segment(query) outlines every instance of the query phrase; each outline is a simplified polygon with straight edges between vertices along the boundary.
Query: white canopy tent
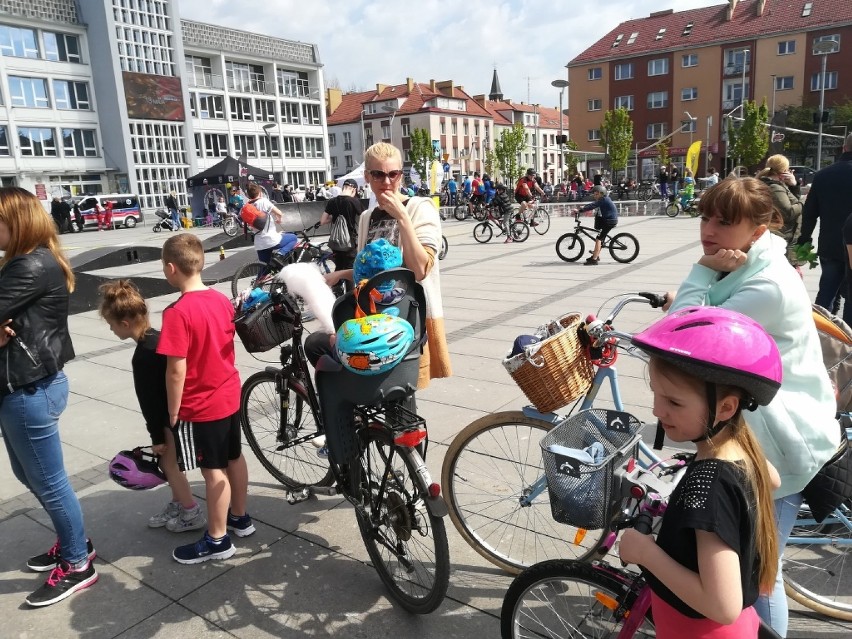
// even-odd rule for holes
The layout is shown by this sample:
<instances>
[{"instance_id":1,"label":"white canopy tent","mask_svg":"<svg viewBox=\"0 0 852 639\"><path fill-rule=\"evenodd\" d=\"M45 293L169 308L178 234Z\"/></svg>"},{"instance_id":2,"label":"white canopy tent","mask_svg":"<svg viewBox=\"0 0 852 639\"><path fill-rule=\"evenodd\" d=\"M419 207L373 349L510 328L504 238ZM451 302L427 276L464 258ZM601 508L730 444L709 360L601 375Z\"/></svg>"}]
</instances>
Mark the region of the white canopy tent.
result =
<instances>
[{"instance_id":1,"label":"white canopy tent","mask_svg":"<svg viewBox=\"0 0 852 639\"><path fill-rule=\"evenodd\" d=\"M360 188L366 185L364 174L364 164L363 162L349 173L337 179L336 182L337 186L342 188L343 184L346 179L354 179Z\"/></svg>"}]
</instances>

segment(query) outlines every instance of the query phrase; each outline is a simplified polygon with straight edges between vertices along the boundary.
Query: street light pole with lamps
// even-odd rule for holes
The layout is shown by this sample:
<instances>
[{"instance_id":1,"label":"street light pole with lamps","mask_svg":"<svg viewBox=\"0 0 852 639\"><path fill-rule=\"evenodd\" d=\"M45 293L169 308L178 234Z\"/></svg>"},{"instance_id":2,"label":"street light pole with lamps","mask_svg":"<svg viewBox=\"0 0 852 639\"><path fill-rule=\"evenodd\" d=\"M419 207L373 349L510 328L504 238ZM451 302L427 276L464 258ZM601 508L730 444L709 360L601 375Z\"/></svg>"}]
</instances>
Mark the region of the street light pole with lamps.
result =
<instances>
[{"instance_id":1,"label":"street light pole with lamps","mask_svg":"<svg viewBox=\"0 0 852 639\"><path fill-rule=\"evenodd\" d=\"M812 51L813 55L822 55L820 79L820 98L818 116L818 142L817 155L815 167L818 172L821 168L822 154L824 102L825 92L827 55L835 53L839 50L839 43L834 40L825 40L821 41L815 40L812 47Z\"/></svg>"},{"instance_id":2,"label":"street light pole with lamps","mask_svg":"<svg viewBox=\"0 0 852 639\"><path fill-rule=\"evenodd\" d=\"M568 80L558 79L551 82L552 87L559 89L559 162L558 166L559 180L560 184L564 178L564 146L563 148L564 140L563 113L562 104L563 106L563 96L565 88L569 86Z\"/></svg>"},{"instance_id":3,"label":"street light pole with lamps","mask_svg":"<svg viewBox=\"0 0 852 639\"><path fill-rule=\"evenodd\" d=\"M275 171L273 150L271 142L271 135L270 130L277 127L277 123L272 122L265 124L262 127L267 138L267 143L270 159L271 170L274 176ZM284 176L284 170L283 155L282 157L282 172L280 184L284 184L285 181Z\"/></svg>"}]
</instances>

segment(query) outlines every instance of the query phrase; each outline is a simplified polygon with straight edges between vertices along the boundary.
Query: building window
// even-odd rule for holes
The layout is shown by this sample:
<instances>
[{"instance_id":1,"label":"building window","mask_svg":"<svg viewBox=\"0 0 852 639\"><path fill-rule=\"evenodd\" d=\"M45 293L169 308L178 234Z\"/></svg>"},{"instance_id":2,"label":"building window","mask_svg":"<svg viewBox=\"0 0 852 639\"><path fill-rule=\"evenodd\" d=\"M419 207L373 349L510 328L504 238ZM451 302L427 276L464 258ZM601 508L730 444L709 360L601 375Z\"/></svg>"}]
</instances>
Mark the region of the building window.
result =
<instances>
[{"instance_id":1,"label":"building window","mask_svg":"<svg viewBox=\"0 0 852 639\"><path fill-rule=\"evenodd\" d=\"M205 157L219 157L228 155L229 147L227 134L204 134Z\"/></svg>"},{"instance_id":2,"label":"building window","mask_svg":"<svg viewBox=\"0 0 852 639\"><path fill-rule=\"evenodd\" d=\"M282 96L293 97L310 97L310 90L307 72L282 69L278 69L276 77L279 92Z\"/></svg>"},{"instance_id":3,"label":"building window","mask_svg":"<svg viewBox=\"0 0 852 639\"><path fill-rule=\"evenodd\" d=\"M690 120L685 120L681 125L680 132L685 133L697 133L697 119L692 119Z\"/></svg>"},{"instance_id":4,"label":"building window","mask_svg":"<svg viewBox=\"0 0 852 639\"><path fill-rule=\"evenodd\" d=\"M34 157L58 157L54 130L50 128L18 127L18 133L21 156Z\"/></svg>"},{"instance_id":5,"label":"building window","mask_svg":"<svg viewBox=\"0 0 852 639\"><path fill-rule=\"evenodd\" d=\"M402 136L405 137L410 137L411 133L411 127L410 123L403 123L401 126L402 132Z\"/></svg>"},{"instance_id":6,"label":"building window","mask_svg":"<svg viewBox=\"0 0 852 639\"><path fill-rule=\"evenodd\" d=\"M668 106L668 91L661 91L659 92L653 92L648 94L647 104L647 108L652 109L664 108Z\"/></svg>"},{"instance_id":7,"label":"building window","mask_svg":"<svg viewBox=\"0 0 852 639\"><path fill-rule=\"evenodd\" d=\"M596 67L588 69L588 81L599 80L602 78L602 67Z\"/></svg>"},{"instance_id":8,"label":"building window","mask_svg":"<svg viewBox=\"0 0 852 639\"><path fill-rule=\"evenodd\" d=\"M290 102L280 101L281 113L281 118L282 122L287 123L296 124L300 123L299 104L294 102Z\"/></svg>"},{"instance_id":9,"label":"building window","mask_svg":"<svg viewBox=\"0 0 852 639\"><path fill-rule=\"evenodd\" d=\"M343 139L344 151L349 151L352 149L351 134L350 132L343 132Z\"/></svg>"},{"instance_id":10,"label":"building window","mask_svg":"<svg viewBox=\"0 0 852 639\"><path fill-rule=\"evenodd\" d=\"M353 160L353 156L349 155L345 155L345 166L346 170L350 170L355 167L354 166Z\"/></svg>"},{"instance_id":11,"label":"building window","mask_svg":"<svg viewBox=\"0 0 852 639\"><path fill-rule=\"evenodd\" d=\"M196 157L203 157L202 138L200 133L194 133L194 141L196 153Z\"/></svg>"},{"instance_id":12,"label":"building window","mask_svg":"<svg viewBox=\"0 0 852 639\"><path fill-rule=\"evenodd\" d=\"M631 95L627 96L620 96L615 98L614 105L615 110L622 107L631 112L634 108L634 96Z\"/></svg>"},{"instance_id":13,"label":"building window","mask_svg":"<svg viewBox=\"0 0 852 639\"><path fill-rule=\"evenodd\" d=\"M14 76L8 76L9 89L10 95L10 102L12 106L20 107L41 108L49 108L50 104L47 94L47 83L45 79Z\"/></svg>"},{"instance_id":14,"label":"building window","mask_svg":"<svg viewBox=\"0 0 852 639\"><path fill-rule=\"evenodd\" d=\"M457 124L454 120L451 124L451 135L453 136L457 136L458 134L458 128Z\"/></svg>"},{"instance_id":15,"label":"building window","mask_svg":"<svg viewBox=\"0 0 852 639\"><path fill-rule=\"evenodd\" d=\"M286 173L288 175L287 182L297 188L304 188L306 184L305 179L305 171L290 171Z\"/></svg>"},{"instance_id":16,"label":"building window","mask_svg":"<svg viewBox=\"0 0 852 639\"><path fill-rule=\"evenodd\" d=\"M698 91L697 87L691 87L682 89L681 94L681 101L689 101L694 100L698 98Z\"/></svg>"},{"instance_id":17,"label":"building window","mask_svg":"<svg viewBox=\"0 0 852 639\"><path fill-rule=\"evenodd\" d=\"M59 80L53 79L53 89L55 108L63 110L89 110L91 107L89 97L89 92L88 83L82 82Z\"/></svg>"},{"instance_id":18,"label":"building window","mask_svg":"<svg viewBox=\"0 0 852 639\"><path fill-rule=\"evenodd\" d=\"M778 42L778 55L787 55L794 54L796 50L796 44L795 40L790 40L788 41L784 41Z\"/></svg>"},{"instance_id":19,"label":"building window","mask_svg":"<svg viewBox=\"0 0 852 639\"><path fill-rule=\"evenodd\" d=\"M232 61L225 61L225 73L228 87L232 90L247 93L272 93L267 90L262 66L236 62Z\"/></svg>"},{"instance_id":20,"label":"building window","mask_svg":"<svg viewBox=\"0 0 852 639\"><path fill-rule=\"evenodd\" d=\"M279 138L276 136L262 135L259 139L260 157L265 158L273 157L275 158L280 157L280 151Z\"/></svg>"},{"instance_id":21,"label":"building window","mask_svg":"<svg viewBox=\"0 0 852 639\"><path fill-rule=\"evenodd\" d=\"M185 73L191 86L210 88L225 88L221 80L221 76L216 76L218 86L214 85L211 62L209 58L185 55Z\"/></svg>"},{"instance_id":22,"label":"building window","mask_svg":"<svg viewBox=\"0 0 852 639\"><path fill-rule=\"evenodd\" d=\"M304 124L321 125L320 112L320 106L317 104L310 104L305 103L301 104L302 118L302 123Z\"/></svg>"},{"instance_id":23,"label":"building window","mask_svg":"<svg viewBox=\"0 0 852 639\"><path fill-rule=\"evenodd\" d=\"M666 123L647 124L646 135L646 139L651 140L658 139L664 137L667 133L667 128Z\"/></svg>"},{"instance_id":24,"label":"building window","mask_svg":"<svg viewBox=\"0 0 852 639\"><path fill-rule=\"evenodd\" d=\"M276 118L275 107L275 102L272 100L255 99L255 116L258 121L275 122Z\"/></svg>"},{"instance_id":25,"label":"building window","mask_svg":"<svg viewBox=\"0 0 852 639\"><path fill-rule=\"evenodd\" d=\"M0 52L3 56L14 57L31 58L35 59L39 58L39 51L36 39L36 31L32 29L7 26L0 26Z\"/></svg>"},{"instance_id":26,"label":"building window","mask_svg":"<svg viewBox=\"0 0 852 639\"><path fill-rule=\"evenodd\" d=\"M326 171L309 171L308 176L309 184L317 186L326 182Z\"/></svg>"},{"instance_id":27,"label":"building window","mask_svg":"<svg viewBox=\"0 0 852 639\"><path fill-rule=\"evenodd\" d=\"M333 169L337 169L338 167L338 160L337 156L331 156L330 159L331 168Z\"/></svg>"},{"instance_id":28,"label":"building window","mask_svg":"<svg viewBox=\"0 0 852 639\"><path fill-rule=\"evenodd\" d=\"M439 125L440 135L446 135L446 123L442 120Z\"/></svg>"},{"instance_id":29,"label":"building window","mask_svg":"<svg viewBox=\"0 0 852 639\"><path fill-rule=\"evenodd\" d=\"M247 135L234 135L234 155L239 158L240 156L253 157L257 157L255 137Z\"/></svg>"},{"instance_id":30,"label":"building window","mask_svg":"<svg viewBox=\"0 0 852 639\"><path fill-rule=\"evenodd\" d=\"M669 61L666 57L661 59L656 59L648 61L648 76L652 76L665 75L669 73Z\"/></svg>"},{"instance_id":31,"label":"building window","mask_svg":"<svg viewBox=\"0 0 852 639\"><path fill-rule=\"evenodd\" d=\"M8 139L8 130L6 126L0 126L0 156L10 156L10 149Z\"/></svg>"},{"instance_id":32,"label":"building window","mask_svg":"<svg viewBox=\"0 0 852 639\"><path fill-rule=\"evenodd\" d=\"M382 134L382 140L391 140L391 128L389 122L384 122L381 124Z\"/></svg>"},{"instance_id":33,"label":"building window","mask_svg":"<svg viewBox=\"0 0 852 639\"><path fill-rule=\"evenodd\" d=\"M838 73L835 70L830 72L826 72L825 79L824 90L830 90L837 88ZM822 73L816 73L811 76L811 91L820 91L823 87L821 81Z\"/></svg>"},{"instance_id":34,"label":"building window","mask_svg":"<svg viewBox=\"0 0 852 639\"><path fill-rule=\"evenodd\" d=\"M198 105L198 116L202 119L225 119L224 106L224 101L223 96L217 95L197 93Z\"/></svg>"},{"instance_id":35,"label":"building window","mask_svg":"<svg viewBox=\"0 0 852 639\"><path fill-rule=\"evenodd\" d=\"M99 156L96 141L96 132L92 129L62 129L63 143L63 153L65 157L95 157Z\"/></svg>"},{"instance_id":36,"label":"building window","mask_svg":"<svg viewBox=\"0 0 852 639\"><path fill-rule=\"evenodd\" d=\"M329 133L328 137L329 139L329 147L336 147L336 134L334 133Z\"/></svg>"},{"instance_id":37,"label":"building window","mask_svg":"<svg viewBox=\"0 0 852 639\"><path fill-rule=\"evenodd\" d=\"M602 99L590 99L587 103L587 111L598 111L602 109Z\"/></svg>"},{"instance_id":38,"label":"building window","mask_svg":"<svg viewBox=\"0 0 852 639\"><path fill-rule=\"evenodd\" d=\"M149 12L129 12L125 9L121 15L115 15L117 46L121 69L125 71L170 76L175 76L173 36L168 16L164 15L167 9L164 2L152 2L148 0Z\"/></svg>"},{"instance_id":39,"label":"building window","mask_svg":"<svg viewBox=\"0 0 852 639\"><path fill-rule=\"evenodd\" d=\"M80 51L79 38L74 35L60 33L44 32L43 36L44 40L45 59L52 61L58 61L80 63L82 62Z\"/></svg>"},{"instance_id":40,"label":"building window","mask_svg":"<svg viewBox=\"0 0 852 639\"><path fill-rule=\"evenodd\" d=\"M620 80L631 79L634 77L633 70L633 63L623 63L615 65L614 71L614 80Z\"/></svg>"},{"instance_id":41,"label":"building window","mask_svg":"<svg viewBox=\"0 0 852 639\"><path fill-rule=\"evenodd\" d=\"M323 138L313 138L309 137L305 139L305 158L320 158L324 157Z\"/></svg>"},{"instance_id":42,"label":"building window","mask_svg":"<svg viewBox=\"0 0 852 639\"><path fill-rule=\"evenodd\" d=\"M588 141L599 141L601 138L601 134L600 129L589 129L588 132Z\"/></svg>"},{"instance_id":43,"label":"building window","mask_svg":"<svg viewBox=\"0 0 852 639\"><path fill-rule=\"evenodd\" d=\"M698 65L698 54L692 53L694 54L682 54L682 67L685 68L694 67Z\"/></svg>"},{"instance_id":44,"label":"building window","mask_svg":"<svg viewBox=\"0 0 852 639\"><path fill-rule=\"evenodd\" d=\"M302 138L298 137L283 137L283 149L285 158L303 158L303 149Z\"/></svg>"},{"instance_id":45,"label":"building window","mask_svg":"<svg viewBox=\"0 0 852 639\"><path fill-rule=\"evenodd\" d=\"M249 121L253 119L251 99L247 98L231 97L230 100L230 118L232 119Z\"/></svg>"},{"instance_id":46,"label":"building window","mask_svg":"<svg viewBox=\"0 0 852 639\"><path fill-rule=\"evenodd\" d=\"M780 76L775 78L775 90L789 90L794 88L794 76Z\"/></svg>"},{"instance_id":47,"label":"building window","mask_svg":"<svg viewBox=\"0 0 852 639\"><path fill-rule=\"evenodd\" d=\"M465 121L463 124L463 134L466 136L470 135L469 134L469 126L468 122Z\"/></svg>"}]
</instances>

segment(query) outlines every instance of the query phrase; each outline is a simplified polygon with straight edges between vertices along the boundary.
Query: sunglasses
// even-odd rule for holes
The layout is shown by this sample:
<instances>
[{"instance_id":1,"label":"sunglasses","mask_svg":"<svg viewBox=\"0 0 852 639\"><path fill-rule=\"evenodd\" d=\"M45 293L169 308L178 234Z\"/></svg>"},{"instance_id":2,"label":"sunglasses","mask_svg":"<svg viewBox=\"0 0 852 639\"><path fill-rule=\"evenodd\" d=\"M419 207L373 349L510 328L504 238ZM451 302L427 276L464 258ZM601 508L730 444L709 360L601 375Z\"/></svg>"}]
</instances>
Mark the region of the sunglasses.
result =
<instances>
[{"instance_id":1,"label":"sunglasses","mask_svg":"<svg viewBox=\"0 0 852 639\"><path fill-rule=\"evenodd\" d=\"M374 179L380 181L384 181L387 177L390 181L394 181L402 176L403 172L402 170L393 170L387 173L380 170L369 170L368 172L370 176Z\"/></svg>"}]
</instances>

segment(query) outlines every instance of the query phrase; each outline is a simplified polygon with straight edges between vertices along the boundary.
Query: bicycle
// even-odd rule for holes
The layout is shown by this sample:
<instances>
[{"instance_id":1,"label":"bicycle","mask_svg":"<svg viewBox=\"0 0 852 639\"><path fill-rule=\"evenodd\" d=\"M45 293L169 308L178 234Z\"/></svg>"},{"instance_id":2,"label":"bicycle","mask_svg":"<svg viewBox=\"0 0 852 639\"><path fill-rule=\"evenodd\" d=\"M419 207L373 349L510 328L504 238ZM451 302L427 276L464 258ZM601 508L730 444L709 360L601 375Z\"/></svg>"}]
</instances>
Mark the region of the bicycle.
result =
<instances>
[{"instance_id":1,"label":"bicycle","mask_svg":"<svg viewBox=\"0 0 852 639\"><path fill-rule=\"evenodd\" d=\"M600 476L600 480L590 490L589 501L608 503L613 496L619 503L619 508L608 521L606 539L598 550L598 560L593 564L561 559L544 561L525 570L513 582L505 595L501 611L501 639L516 639L532 637L618 637L622 639L656 636L651 610L651 589L640 572L626 566L616 567L604 559L615 543L619 532L630 527L645 534L651 534L656 519L664 514L671 489L677 481L660 481L667 475L677 475L667 468L655 474L623 460L635 443L635 439L625 438L624 443L586 477ZM604 433L613 418L627 424L639 422L626 413L599 415L605 411L587 411L588 415L580 412L547 436L550 441L564 429L584 428L586 432L592 431L587 422L601 423L598 441L605 445L611 441L613 431ZM570 491L580 486L570 475L548 463L548 471L555 485ZM778 638L777 634L761 622L758 639Z\"/></svg>"},{"instance_id":2,"label":"bicycle","mask_svg":"<svg viewBox=\"0 0 852 639\"><path fill-rule=\"evenodd\" d=\"M637 198L646 202L656 197L662 198L659 182L655 180L653 181L642 181L638 187L637 192Z\"/></svg>"},{"instance_id":3,"label":"bicycle","mask_svg":"<svg viewBox=\"0 0 852 639\"><path fill-rule=\"evenodd\" d=\"M387 374L362 378L370 391L358 394L361 401L354 408L358 460L350 465L347 474L342 466L317 456L316 442L325 432L317 393L302 342L304 328L298 303L276 282L269 302L260 308L253 328L245 326L237 330L249 350L271 349L280 344L280 367L270 367L249 377L242 386L240 410L243 430L250 448L267 471L287 488L287 500L292 505L316 495L341 495L354 506L359 530L375 569L393 597L404 609L420 615L434 611L445 598L449 579L449 549L443 518L447 511L438 484L434 483L419 451L429 439L425 421L403 405L414 389L420 357L416 350ZM395 277L395 284L411 292L416 286L411 272L396 268L372 279L361 291L360 304L369 306L369 292L375 289L377 278ZM412 303L399 314L417 324L415 334L425 326L425 308ZM259 336L260 344L250 342Z\"/></svg>"},{"instance_id":4,"label":"bicycle","mask_svg":"<svg viewBox=\"0 0 852 639\"><path fill-rule=\"evenodd\" d=\"M514 218L524 221L539 235L543 235L550 229L550 216L546 209L540 205L538 199L531 200L531 207L526 209L523 213L519 211Z\"/></svg>"},{"instance_id":5,"label":"bicycle","mask_svg":"<svg viewBox=\"0 0 852 639\"><path fill-rule=\"evenodd\" d=\"M563 235L556 241L556 251L560 259L569 262L576 262L584 254L585 246L582 236L584 236L593 242L596 241L599 230L593 227L583 226L580 220L580 211L576 210L574 214L575 222L575 230ZM623 232L613 235L607 235L602 242L602 249L608 249L614 261L621 263L630 263L639 255L639 242L631 233Z\"/></svg>"},{"instance_id":6,"label":"bicycle","mask_svg":"<svg viewBox=\"0 0 852 639\"><path fill-rule=\"evenodd\" d=\"M438 254L438 259L443 260L447 254L449 249L449 245L446 236L442 235L442 242L440 250Z\"/></svg>"},{"instance_id":7,"label":"bicycle","mask_svg":"<svg viewBox=\"0 0 852 639\"><path fill-rule=\"evenodd\" d=\"M669 217L673 218L678 216L681 212L686 213L691 217L695 217L699 215L698 206L700 199L697 195L689 198L684 205L678 195L671 195L669 198L669 202L665 208L665 214Z\"/></svg>"},{"instance_id":8,"label":"bicycle","mask_svg":"<svg viewBox=\"0 0 852 639\"><path fill-rule=\"evenodd\" d=\"M473 230L473 237L479 243L485 243L490 241L494 235L491 224L495 225L499 231L498 237L506 233L502 219L495 217L493 206L486 209L486 219L476 225ZM529 226L525 221L515 219L510 225L510 230L512 241L519 242L523 242L528 239L530 232Z\"/></svg>"},{"instance_id":9,"label":"bicycle","mask_svg":"<svg viewBox=\"0 0 852 639\"><path fill-rule=\"evenodd\" d=\"M463 221L468 217L472 217L478 221L482 221L486 219L489 206L485 204L483 200L478 200L474 202L472 197L459 195L459 202L454 209L454 216L456 220Z\"/></svg>"},{"instance_id":10,"label":"bicycle","mask_svg":"<svg viewBox=\"0 0 852 639\"><path fill-rule=\"evenodd\" d=\"M235 237L238 233L242 225L241 221L233 210L229 209L227 212L221 215L215 215L209 214L202 225L202 228L214 228L221 227L224 233L230 237Z\"/></svg>"}]
</instances>

